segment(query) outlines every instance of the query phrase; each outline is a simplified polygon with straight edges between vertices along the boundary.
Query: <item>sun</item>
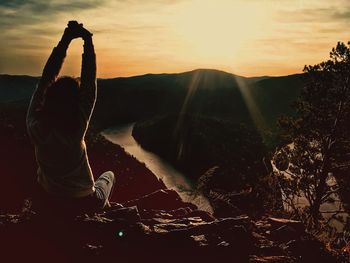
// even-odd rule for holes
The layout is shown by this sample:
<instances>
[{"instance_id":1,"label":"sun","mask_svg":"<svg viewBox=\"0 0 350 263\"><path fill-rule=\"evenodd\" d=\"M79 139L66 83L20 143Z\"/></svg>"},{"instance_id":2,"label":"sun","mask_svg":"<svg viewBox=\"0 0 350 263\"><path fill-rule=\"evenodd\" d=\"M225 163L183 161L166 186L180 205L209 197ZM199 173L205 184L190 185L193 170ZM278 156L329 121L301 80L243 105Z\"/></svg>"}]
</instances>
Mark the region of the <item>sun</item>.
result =
<instances>
[{"instance_id":1,"label":"sun","mask_svg":"<svg viewBox=\"0 0 350 263\"><path fill-rule=\"evenodd\" d=\"M178 36L191 52L191 56L196 56L197 59L208 59L220 61L234 58L240 55L241 49L251 41L260 37L268 26L268 12L260 5L255 2L224 0L218 1L203 0L199 1L193 1L184 5L174 24Z\"/></svg>"}]
</instances>

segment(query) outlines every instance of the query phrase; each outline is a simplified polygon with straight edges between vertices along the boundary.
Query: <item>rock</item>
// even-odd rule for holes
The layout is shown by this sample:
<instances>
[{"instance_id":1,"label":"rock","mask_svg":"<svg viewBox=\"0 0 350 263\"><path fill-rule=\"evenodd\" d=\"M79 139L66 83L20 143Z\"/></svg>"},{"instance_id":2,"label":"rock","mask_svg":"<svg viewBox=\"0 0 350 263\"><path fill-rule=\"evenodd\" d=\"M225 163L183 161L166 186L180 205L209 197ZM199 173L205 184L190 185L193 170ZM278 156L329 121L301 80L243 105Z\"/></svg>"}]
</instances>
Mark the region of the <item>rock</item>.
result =
<instances>
[{"instance_id":1,"label":"rock","mask_svg":"<svg viewBox=\"0 0 350 263\"><path fill-rule=\"evenodd\" d=\"M213 222L215 219L215 217L214 217L209 213L205 211L198 210L194 210L190 212L185 216L191 217L195 217L195 216L199 217L204 221L209 222Z\"/></svg>"},{"instance_id":2,"label":"rock","mask_svg":"<svg viewBox=\"0 0 350 263\"><path fill-rule=\"evenodd\" d=\"M198 243L199 246L206 246L208 245L208 241L205 236L206 235L192 235L191 238L193 238L194 241Z\"/></svg>"},{"instance_id":3,"label":"rock","mask_svg":"<svg viewBox=\"0 0 350 263\"><path fill-rule=\"evenodd\" d=\"M0 222L1 222L3 226L5 226L9 224L16 224L22 222L23 222L24 218L20 215L8 214L4 214L6 215L0 215Z\"/></svg>"},{"instance_id":4,"label":"rock","mask_svg":"<svg viewBox=\"0 0 350 263\"><path fill-rule=\"evenodd\" d=\"M161 189L137 199L128 201L123 204L125 206L137 206L140 210L145 209L151 209L174 210L179 208L188 207L192 209L198 209L194 204L188 203L183 202L177 192L173 190L165 189Z\"/></svg>"},{"instance_id":5,"label":"rock","mask_svg":"<svg viewBox=\"0 0 350 263\"><path fill-rule=\"evenodd\" d=\"M111 208L104 212L103 215L108 218L112 218L115 220L121 220L129 222L130 224L138 222L141 220L140 215L136 206L132 206L134 207L126 207L113 209Z\"/></svg>"},{"instance_id":6,"label":"rock","mask_svg":"<svg viewBox=\"0 0 350 263\"><path fill-rule=\"evenodd\" d=\"M186 239L186 237L202 235L209 236L215 236L222 239L230 244L231 247L243 249L245 251L249 251L252 247L252 238L243 225L241 225L235 220L226 220L217 220L213 222L201 222L193 223L189 225L185 224L157 224L154 229L156 234L160 234L167 237L164 239L175 239L177 240Z\"/></svg>"},{"instance_id":7,"label":"rock","mask_svg":"<svg viewBox=\"0 0 350 263\"><path fill-rule=\"evenodd\" d=\"M287 224L292 225L299 224L297 225L301 224L301 221L288 219L282 218L268 217L268 221L273 224L285 225Z\"/></svg>"},{"instance_id":8,"label":"rock","mask_svg":"<svg viewBox=\"0 0 350 263\"><path fill-rule=\"evenodd\" d=\"M110 203L110 207L107 207L103 210L106 211L113 210L125 207L121 204L116 202L108 202Z\"/></svg>"},{"instance_id":9,"label":"rock","mask_svg":"<svg viewBox=\"0 0 350 263\"><path fill-rule=\"evenodd\" d=\"M297 262L295 258L286 256L251 256L249 262L252 263L292 263Z\"/></svg>"},{"instance_id":10,"label":"rock","mask_svg":"<svg viewBox=\"0 0 350 263\"><path fill-rule=\"evenodd\" d=\"M268 220L268 221L271 225L272 229L277 229L283 226L287 226L290 228L288 229L293 229L299 233L301 233L305 232L305 228L302 222L300 221L282 218L269 217Z\"/></svg>"},{"instance_id":11,"label":"rock","mask_svg":"<svg viewBox=\"0 0 350 263\"><path fill-rule=\"evenodd\" d=\"M218 247L222 246L220 247L227 247L231 245L228 243L229 242L223 241L218 244L217 245Z\"/></svg>"},{"instance_id":12,"label":"rock","mask_svg":"<svg viewBox=\"0 0 350 263\"><path fill-rule=\"evenodd\" d=\"M164 223L162 224L155 224L153 227L154 232L157 233L169 233L173 231L184 231L188 230L188 226L186 224L174 223L167 223L169 224Z\"/></svg>"},{"instance_id":13,"label":"rock","mask_svg":"<svg viewBox=\"0 0 350 263\"><path fill-rule=\"evenodd\" d=\"M302 232L294 230L296 229L288 225L284 225L270 232L270 236L273 240L277 240L283 242L285 242L299 238L301 236Z\"/></svg>"},{"instance_id":14,"label":"rock","mask_svg":"<svg viewBox=\"0 0 350 263\"><path fill-rule=\"evenodd\" d=\"M98 256L101 255L103 247L103 246L100 245L86 244L85 249L89 250L91 251L89 252L94 254L94 256Z\"/></svg>"},{"instance_id":15,"label":"rock","mask_svg":"<svg viewBox=\"0 0 350 263\"><path fill-rule=\"evenodd\" d=\"M162 218L174 219L175 218L181 218L187 216L193 210L189 207L183 207L173 210L162 210L146 209L142 209L140 213L143 219L148 219L157 217Z\"/></svg>"},{"instance_id":16,"label":"rock","mask_svg":"<svg viewBox=\"0 0 350 263\"><path fill-rule=\"evenodd\" d=\"M87 222L91 222L96 223L100 225L112 222L115 220L104 217L101 215L96 214L92 216L90 216L87 214L83 215L85 216L78 216L77 219L78 221Z\"/></svg>"}]
</instances>

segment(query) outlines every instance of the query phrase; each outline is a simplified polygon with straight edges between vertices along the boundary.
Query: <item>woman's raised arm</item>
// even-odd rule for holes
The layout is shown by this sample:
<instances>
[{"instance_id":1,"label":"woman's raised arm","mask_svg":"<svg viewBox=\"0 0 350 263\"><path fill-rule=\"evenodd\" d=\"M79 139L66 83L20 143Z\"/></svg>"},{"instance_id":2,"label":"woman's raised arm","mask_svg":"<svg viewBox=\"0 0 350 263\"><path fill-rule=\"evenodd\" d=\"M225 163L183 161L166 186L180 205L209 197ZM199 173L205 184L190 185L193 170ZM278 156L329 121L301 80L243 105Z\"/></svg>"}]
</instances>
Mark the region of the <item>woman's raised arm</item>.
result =
<instances>
[{"instance_id":1,"label":"woman's raised arm","mask_svg":"<svg viewBox=\"0 0 350 263\"><path fill-rule=\"evenodd\" d=\"M75 38L79 37L69 26L65 30L61 39L57 45L53 50L47 61L43 70L41 78L34 92L28 109L27 116L27 125L31 125L29 124L36 119L36 114L42 107L44 103L46 89L55 81L59 73L65 58L67 50L71 41Z\"/></svg>"},{"instance_id":2,"label":"woman's raised arm","mask_svg":"<svg viewBox=\"0 0 350 263\"><path fill-rule=\"evenodd\" d=\"M93 110L97 95L96 72L96 57L92 40L92 34L84 28L83 30L84 48L84 52L82 56L81 81L80 87L79 104L80 110L83 115L84 121L86 124L85 130L87 127Z\"/></svg>"}]
</instances>

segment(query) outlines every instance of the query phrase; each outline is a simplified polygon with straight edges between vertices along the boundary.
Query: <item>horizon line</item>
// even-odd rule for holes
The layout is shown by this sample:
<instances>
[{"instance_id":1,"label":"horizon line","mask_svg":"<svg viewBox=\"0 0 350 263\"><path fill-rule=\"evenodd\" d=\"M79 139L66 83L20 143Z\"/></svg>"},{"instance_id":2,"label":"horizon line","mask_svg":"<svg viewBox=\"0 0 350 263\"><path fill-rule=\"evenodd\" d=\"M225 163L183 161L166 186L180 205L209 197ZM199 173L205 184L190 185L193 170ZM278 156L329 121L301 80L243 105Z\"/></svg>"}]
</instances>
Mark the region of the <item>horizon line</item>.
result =
<instances>
[{"instance_id":1,"label":"horizon line","mask_svg":"<svg viewBox=\"0 0 350 263\"><path fill-rule=\"evenodd\" d=\"M139 77L149 75L166 75L183 74L198 71L216 71L232 75L236 77L249 78L258 78L265 77L269 78L274 77L282 77L294 75L303 74L303 72L297 72L289 74L283 75L268 75L246 76L239 75L234 73L223 70L212 68L196 68L196 69L185 71L178 72L174 72L150 73L152 72L142 74L126 76L122 76L104 77L97 77L97 79L109 79L126 78ZM2 73L1 71L0 75L17 76L22 76L39 78L42 76L40 75L19 74ZM71 76L69 75L63 74L59 76Z\"/></svg>"}]
</instances>

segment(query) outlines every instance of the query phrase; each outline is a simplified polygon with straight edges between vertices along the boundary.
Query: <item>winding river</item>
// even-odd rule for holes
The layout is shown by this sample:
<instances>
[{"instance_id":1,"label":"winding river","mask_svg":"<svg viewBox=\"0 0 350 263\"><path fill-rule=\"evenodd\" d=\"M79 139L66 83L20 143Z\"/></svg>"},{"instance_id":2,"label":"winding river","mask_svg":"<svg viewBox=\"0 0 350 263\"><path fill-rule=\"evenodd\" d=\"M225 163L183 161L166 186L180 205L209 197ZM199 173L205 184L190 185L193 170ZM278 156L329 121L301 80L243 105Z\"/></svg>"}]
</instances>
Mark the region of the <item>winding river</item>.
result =
<instances>
[{"instance_id":1,"label":"winding river","mask_svg":"<svg viewBox=\"0 0 350 263\"><path fill-rule=\"evenodd\" d=\"M142 148L135 140L132 135L132 131L135 123L113 127L106 130L102 133L105 138L115 144L117 144L124 148L126 152L133 156L141 162L143 162L158 178L162 179L167 188L176 190L184 201L193 203L197 205L199 209L207 211L211 213L213 212L212 208L208 200L202 195L195 196L193 186L189 180L187 180L186 176L177 170L168 162L157 155ZM337 210L343 207L341 203L324 203L321 208L321 212ZM303 196L294 200L296 206L304 206L308 203ZM340 232L343 230L344 225L337 221L337 220L329 222ZM338 214L345 220L349 215L345 213ZM332 213L324 215L326 218L331 218ZM285 207L287 211L289 208Z\"/></svg>"},{"instance_id":2,"label":"winding river","mask_svg":"<svg viewBox=\"0 0 350 263\"><path fill-rule=\"evenodd\" d=\"M211 213L213 212L212 208L208 200L202 195L194 195L193 186L188 179L187 180L185 175L178 171L170 164L168 162L157 155L142 148L135 140L132 135L132 130L134 126L134 122L126 125L109 128L102 133L105 138L115 144L117 144L124 148L126 152L133 156L141 162L143 162L158 178L162 179L167 188L176 190L185 202L191 202L197 205L199 209L207 211Z\"/></svg>"}]
</instances>

